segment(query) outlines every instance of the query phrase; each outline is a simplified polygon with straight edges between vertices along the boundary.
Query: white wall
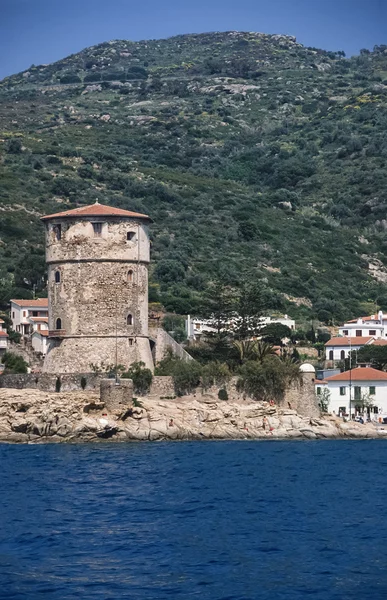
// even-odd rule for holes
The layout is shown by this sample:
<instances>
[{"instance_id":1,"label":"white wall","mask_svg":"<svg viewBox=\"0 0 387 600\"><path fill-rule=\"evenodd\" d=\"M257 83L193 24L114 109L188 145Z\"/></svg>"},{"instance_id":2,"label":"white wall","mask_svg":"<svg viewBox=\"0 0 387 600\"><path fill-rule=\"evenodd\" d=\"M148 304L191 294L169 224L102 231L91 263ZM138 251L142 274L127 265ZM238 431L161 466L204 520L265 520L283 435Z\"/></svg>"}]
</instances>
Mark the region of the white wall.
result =
<instances>
[{"instance_id":1,"label":"white wall","mask_svg":"<svg viewBox=\"0 0 387 600\"><path fill-rule=\"evenodd\" d=\"M47 344L48 340L47 338L40 335L39 332L34 332L32 335L31 340L32 346L35 351L44 355L46 354L47 350Z\"/></svg>"},{"instance_id":2,"label":"white wall","mask_svg":"<svg viewBox=\"0 0 387 600\"><path fill-rule=\"evenodd\" d=\"M363 322L359 323L354 323L346 324L340 327L339 328L339 335L351 337L357 337L357 332L361 331L361 336L366 337L371 336L377 338L382 338L386 337L387 328L380 324L374 324L367 322Z\"/></svg>"}]
</instances>

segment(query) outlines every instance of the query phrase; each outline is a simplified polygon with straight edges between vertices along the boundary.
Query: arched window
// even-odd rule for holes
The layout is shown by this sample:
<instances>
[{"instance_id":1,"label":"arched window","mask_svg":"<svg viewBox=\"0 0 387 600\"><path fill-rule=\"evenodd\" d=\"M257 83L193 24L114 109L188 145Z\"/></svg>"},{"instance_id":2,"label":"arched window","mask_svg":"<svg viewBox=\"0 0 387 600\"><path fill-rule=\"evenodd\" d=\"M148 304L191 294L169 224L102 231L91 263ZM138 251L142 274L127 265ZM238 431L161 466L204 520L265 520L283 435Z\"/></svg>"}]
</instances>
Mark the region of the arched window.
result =
<instances>
[{"instance_id":1,"label":"arched window","mask_svg":"<svg viewBox=\"0 0 387 600\"><path fill-rule=\"evenodd\" d=\"M131 325L129 326L133 325L133 316L130 314L128 314L127 319L127 325Z\"/></svg>"},{"instance_id":2,"label":"arched window","mask_svg":"<svg viewBox=\"0 0 387 600\"><path fill-rule=\"evenodd\" d=\"M57 319L56 320L56 329L58 330L62 329L62 323L60 318L59 318Z\"/></svg>"},{"instance_id":3,"label":"arched window","mask_svg":"<svg viewBox=\"0 0 387 600\"><path fill-rule=\"evenodd\" d=\"M341 361L342 360L346 359L345 358L345 352L343 349L340 354Z\"/></svg>"},{"instance_id":4,"label":"arched window","mask_svg":"<svg viewBox=\"0 0 387 600\"><path fill-rule=\"evenodd\" d=\"M53 232L56 240L59 241L61 240L62 234L61 228L61 224L58 224L53 226Z\"/></svg>"},{"instance_id":5,"label":"arched window","mask_svg":"<svg viewBox=\"0 0 387 600\"><path fill-rule=\"evenodd\" d=\"M130 283L134 282L133 281L133 271L131 270L129 270L127 276L127 281Z\"/></svg>"},{"instance_id":6,"label":"arched window","mask_svg":"<svg viewBox=\"0 0 387 600\"><path fill-rule=\"evenodd\" d=\"M333 360L333 350L330 350L329 353L329 360Z\"/></svg>"},{"instance_id":7,"label":"arched window","mask_svg":"<svg viewBox=\"0 0 387 600\"><path fill-rule=\"evenodd\" d=\"M61 279L60 271L58 270L56 271L55 272L55 283L60 283Z\"/></svg>"}]
</instances>

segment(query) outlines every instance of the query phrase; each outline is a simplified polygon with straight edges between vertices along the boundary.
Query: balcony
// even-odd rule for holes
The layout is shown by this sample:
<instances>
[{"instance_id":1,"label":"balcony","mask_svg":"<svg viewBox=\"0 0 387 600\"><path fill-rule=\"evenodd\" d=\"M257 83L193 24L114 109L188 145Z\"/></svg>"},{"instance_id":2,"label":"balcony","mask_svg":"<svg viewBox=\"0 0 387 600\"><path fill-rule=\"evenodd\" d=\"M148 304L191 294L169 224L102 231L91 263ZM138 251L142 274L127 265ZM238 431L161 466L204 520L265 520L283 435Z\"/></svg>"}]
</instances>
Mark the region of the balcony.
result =
<instances>
[{"instance_id":1,"label":"balcony","mask_svg":"<svg viewBox=\"0 0 387 600\"><path fill-rule=\"evenodd\" d=\"M66 330L62 329L56 329L54 330L49 330L48 333L48 337L51 338L58 338L56 339L64 338L66 335Z\"/></svg>"}]
</instances>

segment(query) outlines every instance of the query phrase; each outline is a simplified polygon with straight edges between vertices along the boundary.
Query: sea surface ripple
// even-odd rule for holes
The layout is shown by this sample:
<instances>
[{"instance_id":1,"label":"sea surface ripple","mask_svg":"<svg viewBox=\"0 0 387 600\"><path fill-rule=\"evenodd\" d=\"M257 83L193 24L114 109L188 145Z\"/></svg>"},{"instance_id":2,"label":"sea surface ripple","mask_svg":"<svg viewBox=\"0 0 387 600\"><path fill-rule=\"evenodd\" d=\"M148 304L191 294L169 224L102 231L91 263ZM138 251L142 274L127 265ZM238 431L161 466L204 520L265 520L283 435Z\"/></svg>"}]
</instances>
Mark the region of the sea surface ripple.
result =
<instances>
[{"instance_id":1,"label":"sea surface ripple","mask_svg":"<svg viewBox=\"0 0 387 600\"><path fill-rule=\"evenodd\" d=\"M0 539L0 599L123 599L278 600L312 598L316 600L381 600L387 598L387 442L378 440L335 440L298 442L186 442L77 445L0 445L1 484Z\"/></svg>"}]
</instances>

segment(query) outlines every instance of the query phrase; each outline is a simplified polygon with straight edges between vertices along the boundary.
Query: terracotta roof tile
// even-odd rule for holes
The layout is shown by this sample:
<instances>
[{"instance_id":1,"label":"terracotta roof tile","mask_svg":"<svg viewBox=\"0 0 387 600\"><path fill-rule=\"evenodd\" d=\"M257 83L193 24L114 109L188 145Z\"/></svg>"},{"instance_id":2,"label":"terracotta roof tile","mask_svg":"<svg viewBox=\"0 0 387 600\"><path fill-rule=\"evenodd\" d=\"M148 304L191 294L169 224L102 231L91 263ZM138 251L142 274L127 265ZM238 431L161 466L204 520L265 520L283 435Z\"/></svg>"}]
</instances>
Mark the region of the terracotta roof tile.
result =
<instances>
[{"instance_id":1,"label":"terracotta roof tile","mask_svg":"<svg viewBox=\"0 0 387 600\"><path fill-rule=\"evenodd\" d=\"M0 318L0 324L4 324L5 323L3 319Z\"/></svg>"},{"instance_id":2,"label":"terracotta roof tile","mask_svg":"<svg viewBox=\"0 0 387 600\"><path fill-rule=\"evenodd\" d=\"M78 216L83 217L103 216L110 217L128 217L153 221L150 217L144 214L139 213L113 207L97 203L94 204L80 207L75 209L48 215L41 217L41 220L45 221L56 218L69 218Z\"/></svg>"},{"instance_id":3,"label":"terracotta roof tile","mask_svg":"<svg viewBox=\"0 0 387 600\"><path fill-rule=\"evenodd\" d=\"M47 308L48 310L48 299L46 298L39 298L41 299L29 300L24 300L12 299L9 301L21 307L42 308Z\"/></svg>"},{"instance_id":4,"label":"terracotta roof tile","mask_svg":"<svg viewBox=\"0 0 387 600\"><path fill-rule=\"evenodd\" d=\"M48 330L36 330L32 332L32 336L35 335L42 335L43 337L47 337L48 335Z\"/></svg>"},{"instance_id":5,"label":"terracotta roof tile","mask_svg":"<svg viewBox=\"0 0 387 600\"><path fill-rule=\"evenodd\" d=\"M375 339L371 336L357 337L349 337L343 336L345 337L336 337L332 338L324 345L328 347L335 346L358 346L365 345L369 343Z\"/></svg>"},{"instance_id":6,"label":"terracotta roof tile","mask_svg":"<svg viewBox=\"0 0 387 600\"><path fill-rule=\"evenodd\" d=\"M371 367L357 367L351 371L347 371L326 378L327 383L334 381L348 381L351 379L352 382L357 381L387 381L387 373L383 371L378 370Z\"/></svg>"},{"instance_id":7,"label":"terracotta roof tile","mask_svg":"<svg viewBox=\"0 0 387 600\"><path fill-rule=\"evenodd\" d=\"M9 337L7 332L5 331L0 330L0 337Z\"/></svg>"},{"instance_id":8,"label":"terracotta roof tile","mask_svg":"<svg viewBox=\"0 0 387 600\"><path fill-rule=\"evenodd\" d=\"M387 345L387 341L386 339L378 338L371 342L373 346L374 345L379 346L383 346Z\"/></svg>"},{"instance_id":9,"label":"terracotta roof tile","mask_svg":"<svg viewBox=\"0 0 387 600\"><path fill-rule=\"evenodd\" d=\"M358 320L365 321L363 322L374 321L379 322L378 314L373 316L371 315L372 316L368 316L358 317L357 319L353 319L346 322L349 323L357 323ZM387 318L386 317L386 316L387 315L383 314L383 319Z\"/></svg>"}]
</instances>

